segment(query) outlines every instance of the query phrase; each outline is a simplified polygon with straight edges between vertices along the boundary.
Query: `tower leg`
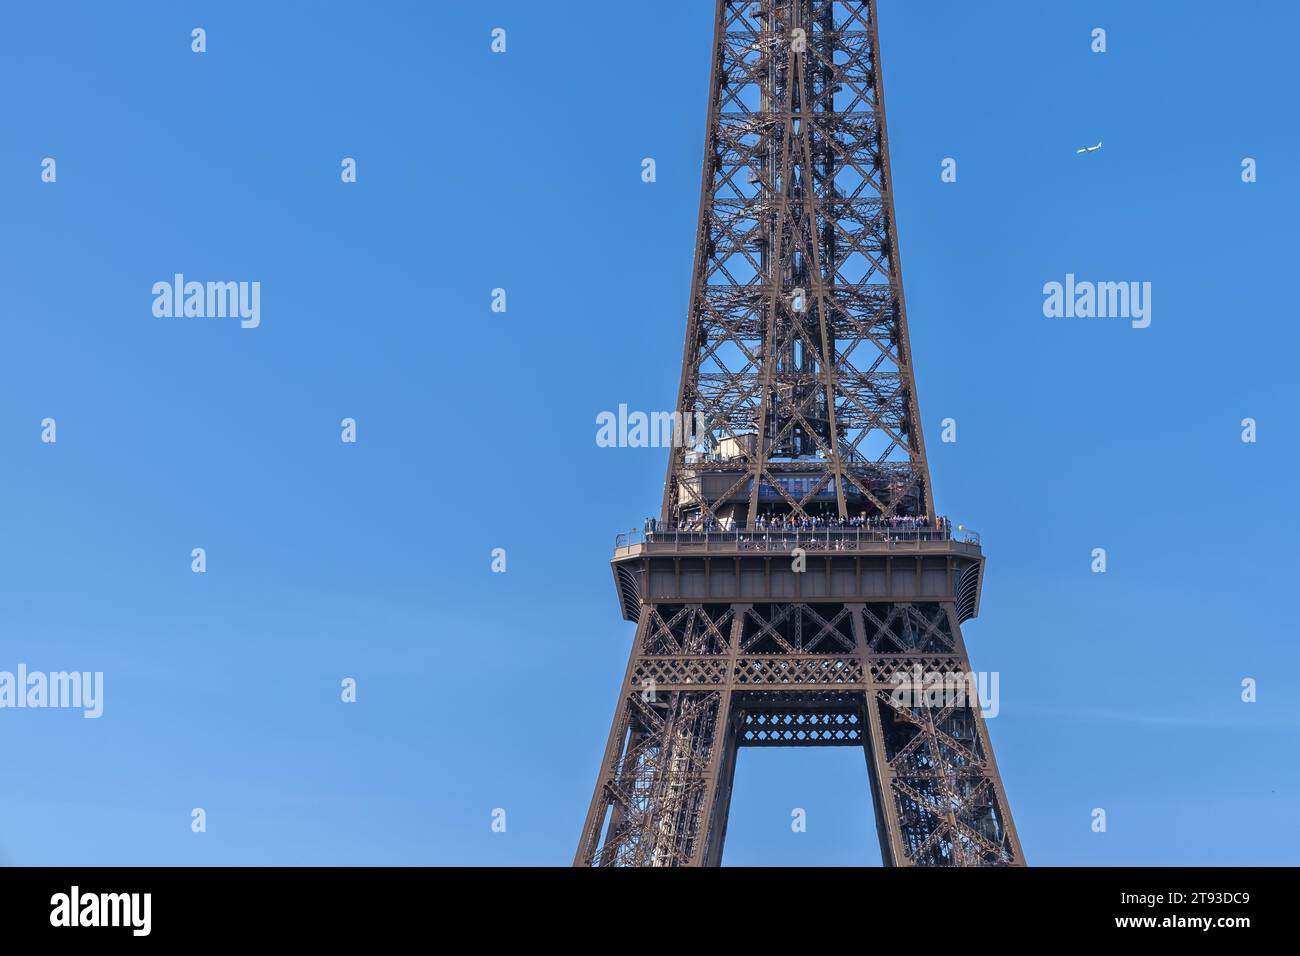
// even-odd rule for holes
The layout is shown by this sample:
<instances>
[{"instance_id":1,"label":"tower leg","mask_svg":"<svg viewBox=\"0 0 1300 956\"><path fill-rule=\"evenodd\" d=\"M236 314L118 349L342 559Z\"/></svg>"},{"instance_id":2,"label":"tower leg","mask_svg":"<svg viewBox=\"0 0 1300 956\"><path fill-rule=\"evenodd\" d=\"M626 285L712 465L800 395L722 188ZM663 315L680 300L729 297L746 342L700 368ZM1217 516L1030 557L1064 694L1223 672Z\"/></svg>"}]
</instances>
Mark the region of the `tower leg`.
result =
<instances>
[{"instance_id":1,"label":"tower leg","mask_svg":"<svg viewBox=\"0 0 1300 956\"><path fill-rule=\"evenodd\" d=\"M735 766L727 744L737 616L733 610L684 605L665 613L646 605L642 613L602 766L574 865L622 865L673 866L717 863L721 850L720 830L712 855L707 852L711 820L717 815L724 831L731 779L719 787L720 776Z\"/></svg>"},{"instance_id":2,"label":"tower leg","mask_svg":"<svg viewBox=\"0 0 1300 956\"><path fill-rule=\"evenodd\" d=\"M876 605L862 608L863 640L869 683L866 697L870 736L867 751L885 866L999 866L1024 864L1023 854L990 745L973 674L952 605ZM914 652L899 651L898 645L911 642Z\"/></svg>"}]
</instances>

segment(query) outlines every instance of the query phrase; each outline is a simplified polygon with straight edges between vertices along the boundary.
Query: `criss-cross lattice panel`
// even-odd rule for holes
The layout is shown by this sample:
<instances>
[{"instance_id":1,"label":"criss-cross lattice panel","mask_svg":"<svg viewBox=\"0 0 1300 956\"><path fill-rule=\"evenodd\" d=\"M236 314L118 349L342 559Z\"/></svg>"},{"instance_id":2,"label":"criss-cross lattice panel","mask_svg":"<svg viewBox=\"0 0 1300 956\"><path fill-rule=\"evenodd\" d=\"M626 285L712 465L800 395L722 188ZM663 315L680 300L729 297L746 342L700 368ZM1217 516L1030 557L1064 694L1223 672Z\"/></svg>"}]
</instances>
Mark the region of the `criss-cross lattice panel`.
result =
<instances>
[{"instance_id":1,"label":"criss-cross lattice panel","mask_svg":"<svg viewBox=\"0 0 1300 956\"><path fill-rule=\"evenodd\" d=\"M875 653L926 653L953 654L957 647L947 606L935 603L900 604L869 604L864 609L863 617L868 647Z\"/></svg>"},{"instance_id":2,"label":"criss-cross lattice panel","mask_svg":"<svg viewBox=\"0 0 1300 956\"><path fill-rule=\"evenodd\" d=\"M907 687L937 680L948 686L958 682L968 684L971 676L965 662L961 657L946 653L939 655L885 654L873 655L869 661L869 677L873 686L894 688Z\"/></svg>"},{"instance_id":3,"label":"criss-cross lattice panel","mask_svg":"<svg viewBox=\"0 0 1300 956\"><path fill-rule=\"evenodd\" d=\"M728 653L733 612L729 605L674 605L652 606L650 620L641 642L641 653L648 656L689 655L720 655Z\"/></svg>"},{"instance_id":4,"label":"criss-cross lattice panel","mask_svg":"<svg viewBox=\"0 0 1300 956\"><path fill-rule=\"evenodd\" d=\"M850 612L841 604L757 604L746 611L743 619L740 646L741 652L748 655L765 654L839 654L853 651L854 642Z\"/></svg>"},{"instance_id":5,"label":"criss-cross lattice panel","mask_svg":"<svg viewBox=\"0 0 1300 956\"><path fill-rule=\"evenodd\" d=\"M857 685L863 683L863 668L860 660L853 657L806 657L774 656L744 657L737 660L734 679L737 685L752 687L757 686L805 685Z\"/></svg>"},{"instance_id":6,"label":"criss-cross lattice panel","mask_svg":"<svg viewBox=\"0 0 1300 956\"><path fill-rule=\"evenodd\" d=\"M632 675L633 686L639 688L646 694L655 694L659 689L677 686L720 686L726 683L730 662L724 658L669 657L665 658L640 658L635 664Z\"/></svg>"},{"instance_id":7,"label":"criss-cross lattice panel","mask_svg":"<svg viewBox=\"0 0 1300 956\"><path fill-rule=\"evenodd\" d=\"M860 697L801 697L791 698L778 694L743 696L736 702L738 717L737 746L839 746L862 745L867 730Z\"/></svg>"}]
</instances>

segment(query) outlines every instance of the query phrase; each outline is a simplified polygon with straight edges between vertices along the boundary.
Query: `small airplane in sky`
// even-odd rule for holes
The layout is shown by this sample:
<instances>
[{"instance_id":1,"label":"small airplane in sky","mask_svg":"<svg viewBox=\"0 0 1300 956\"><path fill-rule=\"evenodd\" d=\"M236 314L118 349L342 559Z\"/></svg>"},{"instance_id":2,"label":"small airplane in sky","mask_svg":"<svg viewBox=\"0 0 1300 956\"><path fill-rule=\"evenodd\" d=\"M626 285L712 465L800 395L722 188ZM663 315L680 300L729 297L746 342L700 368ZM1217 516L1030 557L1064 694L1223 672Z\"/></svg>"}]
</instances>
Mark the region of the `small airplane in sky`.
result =
<instances>
[{"instance_id":1,"label":"small airplane in sky","mask_svg":"<svg viewBox=\"0 0 1300 956\"><path fill-rule=\"evenodd\" d=\"M1102 147L1102 142L1100 141L1094 146L1087 147L1076 150L1077 155L1087 152L1092 152L1098 150Z\"/></svg>"}]
</instances>

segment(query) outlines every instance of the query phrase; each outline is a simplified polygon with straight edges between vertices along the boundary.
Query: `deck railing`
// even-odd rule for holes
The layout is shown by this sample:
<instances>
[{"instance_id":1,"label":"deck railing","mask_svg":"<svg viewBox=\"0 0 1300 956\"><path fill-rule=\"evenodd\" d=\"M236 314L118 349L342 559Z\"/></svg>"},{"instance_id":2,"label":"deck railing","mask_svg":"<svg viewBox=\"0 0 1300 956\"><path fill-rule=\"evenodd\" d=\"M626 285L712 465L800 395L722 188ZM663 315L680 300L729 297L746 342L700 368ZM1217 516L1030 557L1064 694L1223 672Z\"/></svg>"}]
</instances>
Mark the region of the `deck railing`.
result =
<instances>
[{"instance_id":1,"label":"deck railing","mask_svg":"<svg viewBox=\"0 0 1300 956\"><path fill-rule=\"evenodd\" d=\"M814 551L851 551L874 545L919 545L926 542L955 541L976 546L980 545L980 534L963 527L850 527L846 528L698 530L660 527L654 531L635 529L616 535L615 549L623 549L638 545L670 545L674 548L698 548L704 551L716 550L769 551L789 552L797 548Z\"/></svg>"}]
</instances>

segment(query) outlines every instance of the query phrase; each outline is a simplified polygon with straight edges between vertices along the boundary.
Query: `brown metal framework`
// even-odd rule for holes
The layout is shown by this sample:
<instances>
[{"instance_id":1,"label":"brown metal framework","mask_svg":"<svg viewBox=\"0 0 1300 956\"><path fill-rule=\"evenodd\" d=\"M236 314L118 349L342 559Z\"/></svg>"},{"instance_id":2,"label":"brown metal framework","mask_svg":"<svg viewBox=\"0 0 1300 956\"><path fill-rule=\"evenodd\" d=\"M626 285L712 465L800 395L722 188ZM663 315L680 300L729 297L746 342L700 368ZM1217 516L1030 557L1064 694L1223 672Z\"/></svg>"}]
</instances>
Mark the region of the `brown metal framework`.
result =
<instances>
[{"instance_id":1,"label":"brown metal framework","mask_svg":"<svg viewBox=\"0 0 1300 956\"><path fill-rule=\"evenodd\" d=\"M715 865L720 863L737 749L743 746L862 746L866 751L883 859L887 865L1016 865L1023 858L977 699L927 699L922 685L940 674L960 681L971 672L959 625L977 612L984 560L977 542L955 540L936 519L919 414L896 239L875 0L718 0L698 233L678 409L706 425L695 444L672 449L658 533L618 543L613 572L625 615L638 629L575 865ZM830 531L849 520L935 529L910 540ZM767 532L774 520L786 528L819 522L827 537L795 538L789 555L782 535Z\"/></svg>"}]
</instances>

